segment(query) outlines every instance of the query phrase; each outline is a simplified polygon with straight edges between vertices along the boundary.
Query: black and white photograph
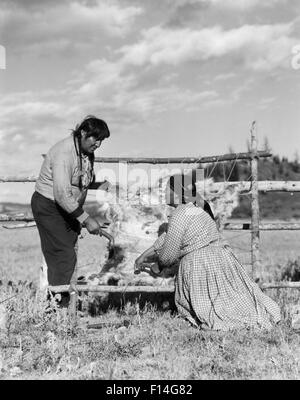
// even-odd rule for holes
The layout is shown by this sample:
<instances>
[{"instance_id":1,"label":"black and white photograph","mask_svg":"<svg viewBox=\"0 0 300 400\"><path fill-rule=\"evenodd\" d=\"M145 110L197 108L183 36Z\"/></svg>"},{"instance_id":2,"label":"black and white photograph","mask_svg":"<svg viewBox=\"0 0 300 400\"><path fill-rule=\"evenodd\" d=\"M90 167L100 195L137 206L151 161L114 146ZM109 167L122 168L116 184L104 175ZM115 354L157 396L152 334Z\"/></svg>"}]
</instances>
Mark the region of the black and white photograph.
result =
<instances>
[{"instance_id":1,"label":"black and white photograph","mask_svg":"<svg viewBox=\"0 0 300 400\"><path fill-rule=\"evenodd\" d=\"M102 384L97 395L141 397L194 395L198 381L300 381L300 2L296 0L0 0L0 381L97 381Z\"/></svg>"}]
</instances>

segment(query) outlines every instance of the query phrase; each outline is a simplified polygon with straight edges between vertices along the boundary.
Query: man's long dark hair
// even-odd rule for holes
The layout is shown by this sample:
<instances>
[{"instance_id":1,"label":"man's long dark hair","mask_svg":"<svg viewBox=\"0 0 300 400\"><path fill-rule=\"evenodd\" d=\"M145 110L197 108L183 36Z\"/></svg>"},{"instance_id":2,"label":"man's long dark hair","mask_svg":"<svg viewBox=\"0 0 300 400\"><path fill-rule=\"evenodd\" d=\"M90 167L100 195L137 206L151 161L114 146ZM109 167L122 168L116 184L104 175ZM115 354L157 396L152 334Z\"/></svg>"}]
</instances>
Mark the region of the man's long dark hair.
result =
<instances>
[{"instance_id":1,"label":"man's long dark hair","mask_svg":"<svg viewBox=\"0 0 300 400\"><path fill-rule=\"evenodd\" d=\"M74 140L75 147L80 161L80 171L79 188L82 189L82 157L81 136L81 131L86 132L86 137L93 137L97 139L104 139L110 137L110 132L106 122L92 115L88 115L80 124L78 124L72 132ZM94 166L94 154L90 154L89 159L91 163L92 171ZM78 143L78 149L76 148Z\"/></svg>"}]
</instances>

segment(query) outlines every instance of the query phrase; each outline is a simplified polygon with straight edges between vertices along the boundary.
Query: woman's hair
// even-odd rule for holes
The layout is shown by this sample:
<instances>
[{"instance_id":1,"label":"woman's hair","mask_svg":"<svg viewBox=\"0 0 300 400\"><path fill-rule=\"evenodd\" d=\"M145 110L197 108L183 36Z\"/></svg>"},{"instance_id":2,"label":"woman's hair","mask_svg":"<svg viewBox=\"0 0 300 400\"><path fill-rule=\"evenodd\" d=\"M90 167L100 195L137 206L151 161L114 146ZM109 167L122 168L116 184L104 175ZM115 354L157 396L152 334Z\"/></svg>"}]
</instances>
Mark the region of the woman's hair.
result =
<instances>
[{"instance_id":1,"label":"woman's hair","mask_svg":"<svg viewBox=\"0 0 300 400\"><path fill-rule=\"evenodd\" d=\"M173 192L177 195L179 204L185 204L192 198L195 200L197 192L195 182L195 180L192 175L179 174L170 176L169 181L168 179L167 185L171 190Z\"/></svg>"},{"instance_id":2,"label":"woman's hair","mask_svg":"<svg viewBox=\"0 0 300 400\"><path fill-rule=\"evenodd\" d=\"M188 175L184 174L171 175L167 183L172 192L177 195L179 204L185 204L189 202L193 202L197 206L201 205L204 210L210 215L213 220L215 220L213 213L210 206L208 202L201 197L197 192L196 185L195 172L193 169L192 174ZM170 204L175 203L175 198L170 199ZM169 194L172 196L172 193Z\"/></svg>"},{"instance_id":3,"label":"woman's hair","mask_svg":"<svg viewBox=\"0 0 300 400\"><path fill-rule=\"evenodd\" d=\"M93 116L94 115L87 115L81 123L77 125L75 129L73 131L73 135L79 138L82 130L86 132L87 133L86 137L88 137L92 136L98 139L102 139L107 138L110 136L110 132L108 127L105 121L102 120Z\"/></svg>"}]
</instances>

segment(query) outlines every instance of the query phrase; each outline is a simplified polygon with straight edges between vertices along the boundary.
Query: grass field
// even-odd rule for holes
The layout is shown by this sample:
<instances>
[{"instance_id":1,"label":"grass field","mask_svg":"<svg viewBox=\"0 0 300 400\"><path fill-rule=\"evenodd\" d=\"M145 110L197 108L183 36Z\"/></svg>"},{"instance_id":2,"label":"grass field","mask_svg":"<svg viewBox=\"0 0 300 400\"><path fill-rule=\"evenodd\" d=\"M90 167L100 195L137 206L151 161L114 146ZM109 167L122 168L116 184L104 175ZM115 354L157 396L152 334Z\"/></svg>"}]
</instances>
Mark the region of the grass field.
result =
<instances>
[{"instance_id":1,"label":"grass field","mask_svg":"<svg viewBox=\"0 0 300 400\"><path fill-rule=\"evenodd\" d=\"M121 308L108 310L89 320L104 323L101 329L87 329L84 318L79 318L78 326L73 326L63 310L49 315L44 313L45 302L31 289L22 283L12 288L6 285L8 280L33 282L37 284L39 275L40 251L38 234L35 228L19 230L6 230L0 227L0 241L1 245L0 266L1 285L0 301L13 295L17 296L0 305L8 309L7 332L0 333L0 379L300 379L300 333L291 328L291 312L293 305L298 304L300 298L298 290L269 290L268 294L280 304L282 312L282 323L269 332L245 331L221 333L199 331L189 325L166 307L165 311L155 309L151 304L141 307L138 302L128 303ZM279 280L282 269L290 262L300 257L300 232L263 232L261 236L263 268L260 274L263 281ZM87 235L80 243L79 260L80 274L98 273L105 259L105 242L100 238ZM225 232L225 236L243 262L249 263L250 233Z\"/></svg>"},{"instance_id":2,"label":"grass field","mask_svg":"<svg viewBox=\"0 0 300 400\"><path fill-rule=\"evenodd\" d=\"M1 245L0 264L0 274L2 280L25 281L31 281L37 284L39 277L39 266L41 262L41 254L39 236L36 228L17 229L11 230L5 229L0 226L0 241ZM274 231L272 232L261 232L261 250L262 268L259 272L263 280L269 281L278 278L283 267L287 264L288 260L295 260L300 257L300 231L290 231L280 232ZM80 274L98 273L105 260L106 252L105 248L107 243L104 239L87 234L84 238L79 240L79 258L78 262L80 269ZM250 233L246 231L244 232L236 232L224 231L224 237L232 247L249 272L250 272Z\"/></svg>"}]
</instances>

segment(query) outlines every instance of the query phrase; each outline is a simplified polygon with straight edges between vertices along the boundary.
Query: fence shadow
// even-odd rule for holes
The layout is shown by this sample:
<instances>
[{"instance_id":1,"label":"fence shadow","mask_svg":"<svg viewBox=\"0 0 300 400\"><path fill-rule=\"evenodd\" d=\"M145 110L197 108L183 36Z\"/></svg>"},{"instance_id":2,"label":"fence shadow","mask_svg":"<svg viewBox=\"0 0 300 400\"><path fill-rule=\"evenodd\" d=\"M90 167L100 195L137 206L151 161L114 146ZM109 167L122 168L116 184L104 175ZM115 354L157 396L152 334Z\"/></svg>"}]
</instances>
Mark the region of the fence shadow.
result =
<instances>
[{"instance_id":1,"label":"fence shadow","mask_svg":"<svg viewBox=\"0 0 300 400\"><path fill-rule=\"evenodd\" d=\"M120 312L127 305L138 306L140 310L150 306L159 311L170 311L171 313L175 313L176 309L174 297L174 293L150 293L110 293L85 296L88 297L79 301L78 308L79 311L83 311L93 317L106 312L111 309L115 309Z\"/></svg>"}]
</instances>

